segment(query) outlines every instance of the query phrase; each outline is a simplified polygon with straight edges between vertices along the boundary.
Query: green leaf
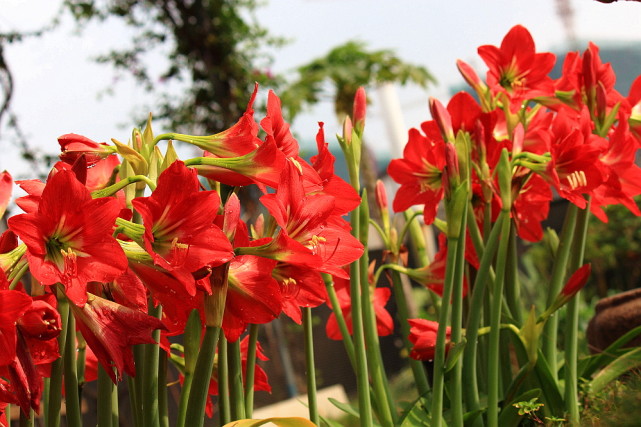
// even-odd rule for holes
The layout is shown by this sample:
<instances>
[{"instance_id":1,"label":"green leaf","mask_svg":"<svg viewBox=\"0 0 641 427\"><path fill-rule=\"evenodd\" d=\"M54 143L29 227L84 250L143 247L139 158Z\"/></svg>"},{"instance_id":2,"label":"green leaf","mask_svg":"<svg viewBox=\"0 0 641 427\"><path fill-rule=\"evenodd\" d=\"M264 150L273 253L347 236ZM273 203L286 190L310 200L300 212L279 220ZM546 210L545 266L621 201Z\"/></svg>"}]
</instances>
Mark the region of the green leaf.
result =
<instances>
[{"instance_id":1,"label":"green leaf","mask_svg":"<svg viewBox=\"0 0 641 427\"><path fill-rule=\"evenodd\" d=\"M454 345L448 352L445 368L445 372L450 371L456 364L462 354L466 344L465 338L462 338L462 341Z\"/></svg>"},{"instance_id":2,"label":"green leaf","mask_svg":"<svg viewBox=\"0 0 641 427\"><path fill-rule=\"evenodd\" d=\"M551 373L550 368L545 359L540 349L535 367L535 374L543 393L544 401L550 410L552 414L560 414L564 413L564 399L557 383Z\"/></svg>"},{"instance_id":3,"label":"green leaf","mask_svg":"<svg viewBox=\"0 0 641 427\"><path fill-rule=\"evenodd\" d=\"M641 348L636 348L636 349L625 354L617 358L609 364L602 370L597 375L590 383L590 389L592 393L597 393L607 386L609 383L628 371L641 365Z\"/></svg>"},{"instance_id":4,"label":"green leaf","mask_svg":"<svg viewBox=\"0 0 641 427\"><path fill-rule=\"evenodd\" d=\"M498 425L503 427L512 426L517 426L522 419L522 415L519 415L519 408L515 407L514 404L520 402L531 401L540 397L541 393L541 389L533 389L525 392L514 399L504 406L499 416Z\"/></svg>"},{"instance_id":5,"label":"green leaf","mask_svg":"<svg viewBox=\"0 0 641 427\"><path fill-rule=\"evenodd\" d=\"M641 334L641 325L629 331L615 341L599 354L590 356L587 358L582 360L580 366L585 368L579 371L581 377L588 378L597 370L601 368L620 355L620 349L634 338ZM633 350L630 349L623 352L626 353Z\"/></svg>"},{"instance_id":6,"label":"green leaf","mask_svg":"<svg viewBox=\"0 0 641 427\"><path fill-rule=\"evenodd\" d=\"M430 400L425 397L419 397L401 419L400 422L400 427L422 427L420 426L430 427L431 415L429 412L430 408Z\"/></svg>"},{"instance_id":7,"label":"green leaf","mask_svg":"<svg viewBox=\"0 0 641 427\"><path fill-rule=\"evenodd\" d=\"M348 414L354 416L360 419L360 415L357 409L356 409L352 406L348 404L340 402L337 400L333 398L328 398L329 402L331 403L339 409Z\"/></svg>"}]
</instances>

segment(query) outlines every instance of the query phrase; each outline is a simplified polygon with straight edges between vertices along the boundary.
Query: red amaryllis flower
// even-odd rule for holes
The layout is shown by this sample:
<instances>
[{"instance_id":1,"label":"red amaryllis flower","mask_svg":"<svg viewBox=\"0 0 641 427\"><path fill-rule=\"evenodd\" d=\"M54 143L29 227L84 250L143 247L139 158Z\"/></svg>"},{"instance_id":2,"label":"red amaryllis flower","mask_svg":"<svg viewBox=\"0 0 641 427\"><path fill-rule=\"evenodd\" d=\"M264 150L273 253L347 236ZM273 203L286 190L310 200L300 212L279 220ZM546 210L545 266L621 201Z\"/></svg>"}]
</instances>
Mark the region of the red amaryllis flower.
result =
<instances>
[{"instance_id":1,"label":"red amaryllis flower","mask_svg":"<svg viewBox=\"0 0 641 427\"><path fill-rule=\"evenodd\" d=\"M11 364L16 356L16 343L17 337L16 328L16 324L19 318L28 310L31 305L31 298L23 292L15 290L0 290L0 346L3 350L0 353L0 366L5 366Z\"/></svg>"},{"instance_id":2,"label":"red amaryllis flower","mask_svg":"<svg viewBox=\"0 0 641 427\"><path fill-rule=\"evenodd\" d=\"M312 166L319 176L322 181L322 190L318 193L332 195L335 199L334 214L342 216L352 211L359 205L361 201L360 197L353 187L334 173L334 167L335 157L330 151L324 137L323 123L319 121L319 130L316 137L318 155L311 157Z\"/></svg>"},{"instance_id":3,"label":"red amaryllis flower","mask_svg":"<svg viewBox=\"0 0 641 427\"><path fill-rule=\"evenodd\" d=\"M280 294L282 301L282 311L296 323L301 325L302 319L301 307L317 307L326 301L327 297L324 282L319 272L312 269L300 267L285 263L278 263L272 272L272 277L278 282L280 289Z\"/></svg>"},{"instance_id":4,"label":"red amaryllis flower","mask_svg":"<svg viewBox=\"0 0 641 427\"><path fill-rule=\"evenodd\" d=\"M131 376L135 376L135 369L132 346L138 344L156 344L151 335L153 330L164 329L162 322L156 318L94 295L88 294L86 305L80 307L74 304L69 304L77 323L77 327L114 383L121 377L123 371Z\"/></svg>"},{"instance_id":5,"label":"red amaryllis flower","mask_svg":"<svg viewBox=\"0 0 641 427\"><path fill-rule=\"evenodd\" d=\"M528 30L522 26L518 25L513 27L503 39L500 47L485 45L478 48L478 53L489 68L487 75L487 81L490 88L494 93L501 92L505 93L509 96L513 109L518 109L524 100L530 99L541 96L548 96L554 93L553 81L548 75L554 65L556 59L553 53L536 53L535 44Z\"/></svg>"},{"instance_id":6,"label":"red amaryllis flower","mask_svg":"<svg viewBox=\"0 0 641 427\"><path fill-rule=\"evenodd\" d=\"M394 323L390 313L384 308L391 295L391 290L386 287L370 287L372 300L376 322L377 332L378 336L386 336L392 334L394 327ZM334 276L334 284L342 313L348 328L350 334L353 334L352 327L350 284L349 280ZM326 331L327 335L330 339L339 340L343 340L334 312L329 317L326 326ZM327 304L331 306L329 300Z\"/></svg>"},{"instance_id":7,"label":"red amaryllis flower","mask_svg":"<svg viewBox=\"0 0 641 427\"><path fill-rule=\"evenodd\" d=\"M403 159L393 159L388 166L388 173L395 181L401 185L397 192L393 202L393 208L396 213L406 210L412 206L418 204L424 204L424 220L426 224L432 224L435 218L439 203L443 197L444 191L442 178L446 163L445 154L445 143L440 137L432 138L414 128L409 130L409 140L403 151ZM423 131L428 135L427 122L422 124ZM429 129L430 133L434 134L433 129Z\"/></svg>"},{"instance_id":8,"label":"red amaryllis flower","mask_svg":"<svg viewBox=\"0 0 641 427\"><path fill-rule=\"evenodd\" d=\"M429 361L433 360L435 355L436 343L439 324L436 322L424 319L408 319L410 326L410 332L409 339L414 345L410 352L410 357L416 360ZM446 344L446 351L448 350L451 344L449 340L451 332L450 327L446 327L446 334L447 339Z\"/></svg>"},{"instance_id":9,"label":"red amaryllis flower","mask_svg":"<svg viewBox=\"0 0 641 427\"><path fill-rule=\"evenodd\" d=\"M0 218L4 215L12 194L13 181L11 176L8 171L3 171L0 175Z\"/></svg>"},{"instance_id":10,"label":"red amaryllis flower","mask_svg":"<svg viewBox=\"0 0 641 427\"><path fill-rule=\"evenodd\" d=\"M271 273L277 261L249 255L236 256L230 263L228 274L228 286L222 327L226 338L232 342L236 341L244 331L247 324L256 324L267 323L277 318L281 311L281 301L278 284L272 277Z\"/></svg>"},{"instance_id":11,"label":"red amaryllis flower","mask_svg":"<svg viewBox=\"0 0 641 427\"><path fill-rule=\"evenodd\" d=\"M180 161L176 161L159 176L158 185L150 197L139 197L132 201L134 208L141 214L145 228L144 240L146 249L153 257L155 262L166 269L183 268L192 273L202 267L219 265L233 258L232 246L222 231L213 223L220 205L220 199L216 191L199 191L199 183L195 171L189 169Z\"/></svg>"},{"instance_id":12,"label":"red amaryllis flower","mask_svg":"<svg viewBox=\"0 0 641 427\"><path fill-rule=\"evenodd\" d=\"M20 237L27 247L26 254L31 272L38 281L45 285L52 285L60 281L65 287L69 298L76 304L83 305L86 297L86 284L91 281L108 282L118 277L126 270L127 260L120 246L112 236L113 227L120 210L118 200L111 198L92 199L90 193L75 177L72 171L61 171L50 178L44 190L36 212L18 215L9 219L9 227Z\"/></svg>"},{"instance_id":13,"label":"red amaryllis flower","mask_svg":"<svg viewBox=\"0 0 641 427\"><path fill-rule=\"evenodd\" d=\"M333 214L334 208L334 197L322 194L305 195L302 179L300 172L292 162L289 162L281 177L281 183L276 193L264 195L260 199L282 229L280 233L285 233L284 239L294 241L308 248L309 253L317 256L321 259L321 264L318 270L332 274L345 275L341 267L350 263L360 257L363 251L363 245L349 233L349 224L341 218ZM287 259L279 260L309 268L309 264L299 264L294 256Z\"/></svg>"},{"instance_id":14,"label":"red amaryllis flower","mask_svg":"<svg viewBox=\"0 0 641 427\"><path fill-rule=\"evenodd\" d=\"M103 143L98 143L84 136L72 133L60 136L58 139L62 152L59 158L66 163L73 164L80 156L84 155L88 166L92 165L116 152L116 148Z\"/></svg>"},{"instance_id":15,"label":"red amaryllis flower","mask_svg":"<svg viewBox=\"0 0 641 427\"><path fill-rule=\"evenodd\" d=\"M589 129L584 129L590 122L587 111L583 110L583 115L579 117L571 117L571 110L565 109L558 113L553 124L553 141L551 147L551 159L546 168L543 178L552 184L561 196L581 208L586 206L585 194L590 195L603 181L605 175L604 168L600 158L604 148L605 141L591 133Z\"/></svg>"}]
</instances>

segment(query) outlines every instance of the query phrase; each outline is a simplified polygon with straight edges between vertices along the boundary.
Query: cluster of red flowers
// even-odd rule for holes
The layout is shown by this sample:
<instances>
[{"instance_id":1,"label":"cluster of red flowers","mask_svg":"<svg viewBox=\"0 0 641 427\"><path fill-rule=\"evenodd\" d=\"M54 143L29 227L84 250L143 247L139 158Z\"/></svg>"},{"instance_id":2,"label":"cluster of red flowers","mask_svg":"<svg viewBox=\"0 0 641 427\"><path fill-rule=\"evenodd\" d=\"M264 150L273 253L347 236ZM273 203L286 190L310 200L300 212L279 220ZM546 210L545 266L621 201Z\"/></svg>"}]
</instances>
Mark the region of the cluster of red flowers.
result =
<instances>
[{"instance_id":1,"label":"cluster of red flowers","mask_svg":"<svg viewBox=\"0 0 641 427\"><path fill-rule=\"evenodd\" d=\"M403 158L390 162L388 173L401 186L395 197L393 207L395 211L402 211L413 205L424 205L424 220L428 225L434 222L440 202L458 179L457 175L467 173L472 186L474 213L479 226L488 221L494 222L502 206L497 168L502 150L507 149L513 170L511 176L511 217L521 238L534 242L544 237L541 222L547 218L554 192L580 208L589 207L592 213L603 221L608 221L602 207L621 203L637 215L641 214L633 198L641 193L641 169L635 163L635 154L641 143L641 77L635 79L627 98L614 89L615 75L610 65L602 63L597 46L591 43L585 53L571 52L566 56L561 77L554 81L549 75L556 61L553 53L536 53L532 37L523 26L514 26L499 46L481 46L477 51L489 69L484 82L464 61L457 62L460 72L476 93L477 99L464 92L455 95L445 108L433 99L430 104L433 119L410 131ZM423 283L440 294L439 277L442 281L445 245L441 244L441 251L431 266L413 272L416 277L423 276ZM473 267L477 267L472 248L468 243L466 257ZM468 156L461 155L460 147L466 146ZM460 165L466 157L471 159L471 164ZM459 158L447 159L452 153Z\"/></svg>"},{"instance_id":2,"label":"cluster of red flowers","mask_svg":"<svg viewBox=\"0 0 641 427\"><path fill-rule=\"evenodd\" d=\"M34 180L17 182L29 195L16 199L16 204L26 212L10 218L0 246L0 341L5 349L0 360L0 402L18 403L26 414L31 407L38 412L43 381L51 362L59 357L56 339L61 323L55 307L57 298L68 298L71 312L89 348L115 382L124 373L135 375L132 345L153 342L151 332L160 328L165 336L182 334L191 311L198 309L203 326L212 317L203 301L208 296L225 292L224 314L216 312L227 340L238 341L248 324L267 323L284 313L300 324L302 307L318 306L327 300L322 272L348 279L342 267L361 257L363 245L350 234L350 226L343 217L361 202L355 190L334 173L334 158L324 140L322 123L317 137L318 153L309 163L299 156L298 145L282 117L279 99L270 91L266 117L259 123L266 136L260 139L252 108L256 90L244 115L233 127L216 135L196 137L174 134L173 138L190 142L206 150L204 156L191 164L172 158L172 153L162 156L148 135L137 133L131 145L98 143L73 133L59 138L62 154L45 183ZM234 192L203 191L198 175L224 185L236 187L256 184L263 192L260 201L268 215L257 218L250 229L241 218L240 204ZM148 197L139 192L133 196L122 188L135 181L134 174L152 176L157 172ZM33 278L29 295L18 281L27 268ZM148 315L148 303L163 306L161 319ZM263 372L257 371L257 389L269 389ZM10 192L11 179L3 177L2 196ZM121 164L116 152L126 159Z\"/></svg>"}]
</instances>

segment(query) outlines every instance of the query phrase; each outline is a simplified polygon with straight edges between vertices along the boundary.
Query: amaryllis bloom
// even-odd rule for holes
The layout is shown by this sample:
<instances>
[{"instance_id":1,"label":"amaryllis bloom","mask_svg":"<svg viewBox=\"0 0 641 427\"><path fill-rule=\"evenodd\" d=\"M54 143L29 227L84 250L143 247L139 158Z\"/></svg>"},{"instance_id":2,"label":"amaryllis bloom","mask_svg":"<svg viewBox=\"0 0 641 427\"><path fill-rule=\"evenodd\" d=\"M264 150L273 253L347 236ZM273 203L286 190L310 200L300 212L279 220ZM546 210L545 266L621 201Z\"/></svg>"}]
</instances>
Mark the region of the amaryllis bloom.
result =
<instances>
[{"instance_id":1,"label":"amaryllis bloom","mask_svg":"<svg viewBox=\"0 0 641 427\"><path fill-rule=\"evenodd\" d=\"M258 324L267 323L278 317L281 311L281 299L278 284L272 277L271 273L277 261L249 255L236 256L230 263L228 274L228 286L222 327L226 338L232 342L236 341L245 330L247 324Z\"/></svg>"},{"instance_id":2,"label":"amaryllis bloom","mask_svg":"<svg viewBox=\"0 0 641 427\"><path fill-rule=\"evenodd\" d=\"M342 216L352 211L359 205L361 201L360 197L352 186L334 173L334 167L335 157L330 151L324 137L323 123L319 121L319 129L316 138L318 155L311 157L312 166L319 176L322 181L322 189L317 193L332 195L335 199L334 214ZM306 190L306 193L311 193Z\"/></svg>"},{"instance_id":3,"label":"amaryllis bloom","mask_svg":"<svg viewBox=\"0 0 641 427\"><path fill-rule=\"evenodd\" d=\"M203 267L220 265L233 257L232 246L223 232L213 223L220 205L220 199L216 191L199 191L199 183L196 172L186 167L182 161L176 161L159 175L157 187L149 197L139 197L132 201L134 208L141 214L145 228L144 240L146 249L158 265L167 269L182 268L189 272L194 272Z\"/></svg>"},{"instance_id":4,"label":"amaryllis bloom","mask_svg":"<svg viewBox=\"0 0 641 427\"><path fill-rule=\"evenodd\" d=\"M506 93L509 97L511 106L515 109L520 108L523 101L542 96L552 95L554 91L553 81L548 75L552 69L556 59L553 53L536 53L535 44L528 30L522 26L518 25L512 28L503 39L500 47L485 45L478 48L479 54L488 67L487 80L488 85L494 93L501 92Z\"/></svg>"},{"instance_id":5,"label":"amaryllis bloom","mask_svg":"<svg viewBox=\"0 0 641 427\"><path fill-rule=\"evenodd\" d=\"M370 293L373 305L377 331L378 336L387 336L393 333L394 327L394 323L392 317L385 307L391 295L391 288L383 287L370 287ZM334 276L334 284L342 313L346 323L349 333L353 333L353 329L351 310L350 284L349 280ZM334 312L330 315L326 324L326 333L329 338L335 340L343 340ZM331 306L329 300L327 304Z\"/></svg>"},{"instance_id":6,"label":"amaryllis bloom","mask_svg":"<svg viewBox=\"0 0 641 427\"><path fill-rule=\"evenodd\" d=\"M431 139L428 135L427 122L422 124L422 129L426 134L421 133L418 129L412 128L409 132L409 140L403 151L403 159L393 159L388 166L388 173L395 181L401 185L397 192L393 202L393 211L398 212L404 211L414 205L424 204L424 220L426 224L432 224L435 218L438 206L444 195L443 174L446 165L445 152L445 143L440 136ZM428 131L433 134L433 128Z\"/></svg>"},{"instance_id":7,"label":"amaryllis bloom","mask_svg":"<svg viewBox=\"0 0 641 427\"><path fill-rule=\"evenodd\" d=\"M603 152L605 141L581 128L581 119L586 123L590 121L585 112L580 119L566 114L567 109L559 112L556 117L553 126L553 141L551 145L551 158L542 177L554 186L559 195L581 208L585 208L587 202L584 195L589 195L603 182L605 175L604 167L600 159Z\"/></svg>"},{"instance_id":8,"label":"amaryllis bloom","mask_svg":"<svg viewBox=\"0 0 641 427\"><path fill-rule=\"evenodd\" d=\"M105 159L116 152L116 147L108 145L104 143L98 143L84 136L72 133L60 136L58 139L61 149L60 159L66 163L73 164L80 156L84 155L88 165L92 165L103 159Z\"/></svg>"},{"instance_id":9,"label":"amaryllis bloom","mask_svg":"<svg viewBox=\"0 0 641 427\"><path fill-rule=\"evenodd\" d=\"M18 215L9 219L9 226L27 246L26 254L31 273L42 285L52 285L59 282L65 286L68 297L76 304L83 305L86 298L86 286L89 281L108 282L118 277L126 270L127 260L120 246L112 234L116 218L120 211L119 202L113 198L92 199L90 193L75 177L72 171L61 171L49 179L43 192L36 212Z\"/></svg>"},{"instance_id":10,"label":"amaryllis bloom","mask_svg":"<svg viewBox=\"0 0 641 427\"><path fill-rule=\"evenodd\" d=\"M319 258L321 263L317 270L331 274L345 275L341 267L350 263L359 258L364 250L362 244L350 234L350 226L345 220L333 213L335 204L334 197L323 194L305 194L300 170L290 160L282 174L280 185L276 193L262 196L260 200L270 212L281 229L281 237L292 242L293 246L305 246L309 253ZM298 259L295 256L278 260L305 267L309 267L308 263L298 263Z\"/></svg>"},{"instance_id":11,"label":"amaryllis bloom","mask_svg":"<svg viewBox=\"0 0 641 427\"><path fill-rule=\"evenodd\" d=\"M3 171L0 175L0 218L3 216L9 203L11 197L13 185L13 180L11 176L8 171Z\"/></svg>"},{"instance_id":12,"label":"amaryllis bloom","mask_svg":"<svg viewBox=\"0 0 641 427\"><path fill-rule=\"evenodd\" d=\"M416 360L429 361L434 360L439 323L424 319L408 319L410 326L410 331L409 340L414 344L410 352L410 357ZM450 345L449 339L451 334L450 327L446 327L446 351L449 349Z\"/></svg>"},{"instance_id":13,"label":"amaryllis bloom","mask_svg":"<svg viewBox=\"0 0 641 427\"><path fill-rule=\"evenodd\" d=\"M135 369L132 346L138 344L155 344L151 334L155 329L164 329L163 323L159 319L136 310L131 309L92 294L88 294L86 305L79 307L72 303L70 307L77 322L77 326L85 339L88 346L92 349L99 361L114 383L121 377L123 371L131 376L135 376Z\"/></svg>"}]
</instances>

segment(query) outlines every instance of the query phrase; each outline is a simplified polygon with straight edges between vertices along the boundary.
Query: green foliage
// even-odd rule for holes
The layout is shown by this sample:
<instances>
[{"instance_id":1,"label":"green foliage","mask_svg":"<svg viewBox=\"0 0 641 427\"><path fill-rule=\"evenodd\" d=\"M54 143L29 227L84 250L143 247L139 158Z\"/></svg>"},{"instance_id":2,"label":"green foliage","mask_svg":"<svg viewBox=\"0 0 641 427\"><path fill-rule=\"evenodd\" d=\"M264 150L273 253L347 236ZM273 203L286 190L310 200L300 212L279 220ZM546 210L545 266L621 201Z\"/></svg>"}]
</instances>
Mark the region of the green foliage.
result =
<instances>
[{"instance_id":1,"label":"green foliage","mask_svg":"<svg viewBox=\"0 0 641 427\"><path fill-rule=\"evenodd\" d=\"M384 82L413 83L423 87L436 81L424 67L405 63L390 50L367 51L364 43L351 41L334 48L325 56L302 66L297 69L298 78L292 83L285 86L280 95L291 119L303 110L306 106L318 103L324 98L328 98L325 84L330 83L335 92L332 97L336 114L340 117L351 112L354 96L360 85L365 87Z\"/></svg>"}]
</instances>

